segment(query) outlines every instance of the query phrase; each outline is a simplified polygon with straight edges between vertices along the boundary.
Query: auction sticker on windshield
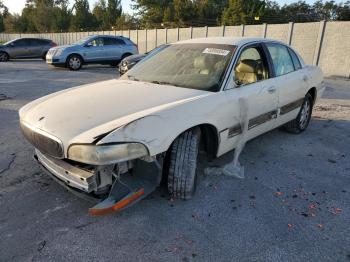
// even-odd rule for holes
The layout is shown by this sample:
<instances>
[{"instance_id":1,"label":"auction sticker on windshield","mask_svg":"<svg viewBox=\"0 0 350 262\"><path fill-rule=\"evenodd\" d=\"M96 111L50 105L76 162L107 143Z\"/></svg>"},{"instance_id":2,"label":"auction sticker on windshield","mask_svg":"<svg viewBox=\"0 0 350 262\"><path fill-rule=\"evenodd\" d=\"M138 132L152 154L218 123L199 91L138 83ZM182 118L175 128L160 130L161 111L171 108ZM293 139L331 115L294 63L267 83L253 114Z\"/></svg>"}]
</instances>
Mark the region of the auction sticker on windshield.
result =
<instances>
[{"instance_id":1,"label":"auction sticker on windshield","mask_svg":"<svg viewBox=\"0 0 350 262\"><path fill-rule=\"evenodd\" d=\"M217 55L226 56L231 52L228 50L221 49L211 48L206 48L203 52L203 53L208 54L212 54Z\"/></svg>"}]
</instances>

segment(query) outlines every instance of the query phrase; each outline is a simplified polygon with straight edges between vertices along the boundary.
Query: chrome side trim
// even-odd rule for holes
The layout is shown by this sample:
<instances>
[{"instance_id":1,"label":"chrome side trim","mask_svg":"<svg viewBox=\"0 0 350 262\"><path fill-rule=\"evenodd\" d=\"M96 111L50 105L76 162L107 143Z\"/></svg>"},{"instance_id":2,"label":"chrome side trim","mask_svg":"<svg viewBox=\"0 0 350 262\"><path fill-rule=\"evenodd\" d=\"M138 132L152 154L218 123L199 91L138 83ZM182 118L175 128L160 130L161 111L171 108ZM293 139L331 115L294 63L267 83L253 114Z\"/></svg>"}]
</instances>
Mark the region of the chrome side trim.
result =
<instances>
[{"instance_id":1,"label":"chrome side trim","mask_svg":"<svg viewBox=\"0 0 350 262\"><path fill-rule=\"evenodd\" d=\"M280 109L280 115L283 115L288 113L302 106L304 99L305 98L300 98L302 99L299 99L283 106Z\"/></svg>"}]
</instances>

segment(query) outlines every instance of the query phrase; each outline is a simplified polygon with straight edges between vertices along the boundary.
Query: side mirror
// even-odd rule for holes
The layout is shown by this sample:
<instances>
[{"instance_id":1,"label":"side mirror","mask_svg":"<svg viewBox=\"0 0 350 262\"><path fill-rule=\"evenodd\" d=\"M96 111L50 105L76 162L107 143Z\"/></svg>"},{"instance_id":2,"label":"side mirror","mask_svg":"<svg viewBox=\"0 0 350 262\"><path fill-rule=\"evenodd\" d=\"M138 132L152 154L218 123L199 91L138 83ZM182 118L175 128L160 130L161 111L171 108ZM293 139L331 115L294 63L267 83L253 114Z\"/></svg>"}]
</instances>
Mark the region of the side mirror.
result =
<instances>
[{"instance_id":1,"label":"side mirror","mask_svg":"<svg viewBox=\"0 0 350 262\"><path fill-rule=\"evenodd\" d=\"M9 45L10 47L14 47L15 46L14 43L10 43Z\"/></svg>"},{"instance_id":2,"label":"side mirror","mask_svg":"<svg viewBox=\"0 0 350 262\"><path fill-rule=\"evenodd\" d=\"M92 47L94 45L90 42L86 44L85 43L85 47Z\"/></svg>"}]
</instances>

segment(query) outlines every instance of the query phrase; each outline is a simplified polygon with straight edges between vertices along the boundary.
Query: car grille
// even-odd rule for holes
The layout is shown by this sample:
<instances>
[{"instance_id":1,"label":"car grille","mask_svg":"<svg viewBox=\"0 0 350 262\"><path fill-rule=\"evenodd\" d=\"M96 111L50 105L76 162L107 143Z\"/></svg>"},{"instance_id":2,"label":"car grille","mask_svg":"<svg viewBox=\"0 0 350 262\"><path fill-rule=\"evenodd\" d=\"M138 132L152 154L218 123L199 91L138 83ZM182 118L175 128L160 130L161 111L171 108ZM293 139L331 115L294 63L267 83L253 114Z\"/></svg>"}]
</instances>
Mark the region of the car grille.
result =
<instances>
[{"instance_id":1,"label":"car grille","mask_svg":"<svg viewBox=\"0 0 350 262\"><path fill-rule=\"evenodd\" d=\"M27 140L36 148L41 152L49 155L56 158L64 158L64 153L62 144L57 138L55 139L48 137L50 136L49 134L45 135L40 132L41 131L36 131L29 127L25 124L21 122L20 125L22 131Z\"/></svg>"},{"instance_id":2,"label":"car grille","mask_svg":"<svg viewBox=\"0 0 350 262\"><path fill-rule=\"evenodd\" d=\"M47 53L47 55L52 56L54 56L54 53L57 51L54 49L50 49Z\"/></svg>"}]
</instances>

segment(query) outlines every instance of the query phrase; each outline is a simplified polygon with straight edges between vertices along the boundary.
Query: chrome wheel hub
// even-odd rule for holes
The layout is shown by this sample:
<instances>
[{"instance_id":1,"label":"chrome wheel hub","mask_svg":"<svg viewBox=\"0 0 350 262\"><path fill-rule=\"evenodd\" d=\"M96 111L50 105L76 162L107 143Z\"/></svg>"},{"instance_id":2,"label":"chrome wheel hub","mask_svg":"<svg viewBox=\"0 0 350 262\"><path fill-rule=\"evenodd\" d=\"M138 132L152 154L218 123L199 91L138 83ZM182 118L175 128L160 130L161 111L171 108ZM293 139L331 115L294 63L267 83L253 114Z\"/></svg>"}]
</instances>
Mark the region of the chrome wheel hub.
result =
<instances>
[{"instance_id":1,"label":"chrome wheel hub","mask_svg":"<svg viewBox=\"0 0 350 262\"><path fill-rule=\"evenodd\" d=\"M69 63L70 67L74 69L78 69L79 68L81 64L80 59L79 59L76 57L72 57L69 61Z\"/></svg>"}]
</instances>

